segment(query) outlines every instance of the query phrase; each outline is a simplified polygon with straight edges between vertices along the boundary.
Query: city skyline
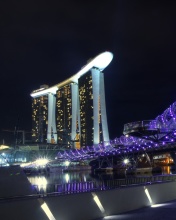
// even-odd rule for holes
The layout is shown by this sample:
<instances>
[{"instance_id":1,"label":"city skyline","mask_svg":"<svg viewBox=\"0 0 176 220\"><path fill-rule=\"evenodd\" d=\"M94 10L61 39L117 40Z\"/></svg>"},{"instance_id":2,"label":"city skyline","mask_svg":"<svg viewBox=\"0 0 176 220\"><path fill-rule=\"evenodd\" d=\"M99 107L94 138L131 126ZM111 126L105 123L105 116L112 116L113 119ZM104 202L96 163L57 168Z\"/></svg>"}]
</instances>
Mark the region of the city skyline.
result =
<instances>
[{"instance_id":1,"label":"city skyline","mask_svg":"<svg viewBox=\"0 0 176 220\"><path fill-rule=\"evenodd\" d=\"M176 44L175 40L176 34L175 27L176 17L175 12L176 6L175 2L168 2L162 1L159 5L157 1L148 2L114 1L110 3L103 1L97 1L94 3L87 1L83 4L79 2L55 3L52 5L40 4L36 2L36 5L32 3L28 5L24 3L9 4L2 2L0 7L2 19L0 23L1 27L0 46L1 44L0 57L0 79L1 85L0 89L1 97L0 120L0 141L3 141L2 129L14 131L16 126L21 130L31 131L31 98L29 94L41 84L53 85L57 82L62 81L78 71L81 66L85 65L87 59L95 56L104 51L111 51L114 55L114 59L111 65L107 68L105 76L106 100L107 119L109 128L110 140L122 135L124 124L132 121L151 120L161 113L176 100L174 76L176 71L175 60L175 56Z\"/></svg>"}]
</instances>

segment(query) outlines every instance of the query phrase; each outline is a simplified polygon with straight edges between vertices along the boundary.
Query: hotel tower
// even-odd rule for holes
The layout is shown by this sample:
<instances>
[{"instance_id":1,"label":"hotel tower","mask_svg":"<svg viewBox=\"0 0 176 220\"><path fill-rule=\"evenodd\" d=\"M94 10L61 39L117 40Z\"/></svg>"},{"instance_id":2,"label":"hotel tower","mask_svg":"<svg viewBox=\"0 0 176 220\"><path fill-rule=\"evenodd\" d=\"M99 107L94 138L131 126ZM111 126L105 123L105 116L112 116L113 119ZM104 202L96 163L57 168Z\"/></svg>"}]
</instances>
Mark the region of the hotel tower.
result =
<instances>
[{"instance_id":1,"label":"hotel tower","mask_svg":"<svg viewBox=\"0 0 176 220\"><path fill-rule=\"evenodd\" d=\"M35 90L31 93L32 101L32 138L34 142L43 143L59 144L76 148L87 146L97 145L101 143L105 145L109 143L109 135L107 122L105 98L104 81L104 75L102 71L107 67L113 58L113 54L109 52L104 52L94 58L87 64L76 74L62 82L50 87L46 85L42 85L39 89Z\"/></svg>"}]
</instances>

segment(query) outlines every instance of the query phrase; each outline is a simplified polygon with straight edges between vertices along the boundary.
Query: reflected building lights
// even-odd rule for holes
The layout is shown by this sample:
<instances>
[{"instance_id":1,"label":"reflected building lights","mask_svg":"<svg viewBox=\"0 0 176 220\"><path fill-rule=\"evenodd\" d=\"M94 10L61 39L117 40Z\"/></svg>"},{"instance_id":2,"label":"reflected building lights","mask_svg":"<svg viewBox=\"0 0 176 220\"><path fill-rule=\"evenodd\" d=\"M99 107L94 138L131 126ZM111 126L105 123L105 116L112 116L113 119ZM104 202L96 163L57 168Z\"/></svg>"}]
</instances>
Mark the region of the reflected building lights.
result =
<instances>
[{"instance_id":1,"label":"reflected building lights","mask_svg":"<svg viewBox=\"0 0 176 220\"><path fill-rule=\"evenodd\" d=\"M68 173L66 173L64 177L65 177L66 183L68 183L70 179L70 177Z\"/></svg>"},{"instance_id":2,"label":"reflected building lights","mask_svg":"<svg viewBox=\"0 0 176 220\"><path fill-rule=\"evenodd\" d=\"M36 185L38 188L39 193L41 190L45 192L46 192L47 184L48 184L47 180L45 176L38 176L40 177L36 176L34 177L28 176L28 179L32 185Z\"/></svg>"}]
</instances>

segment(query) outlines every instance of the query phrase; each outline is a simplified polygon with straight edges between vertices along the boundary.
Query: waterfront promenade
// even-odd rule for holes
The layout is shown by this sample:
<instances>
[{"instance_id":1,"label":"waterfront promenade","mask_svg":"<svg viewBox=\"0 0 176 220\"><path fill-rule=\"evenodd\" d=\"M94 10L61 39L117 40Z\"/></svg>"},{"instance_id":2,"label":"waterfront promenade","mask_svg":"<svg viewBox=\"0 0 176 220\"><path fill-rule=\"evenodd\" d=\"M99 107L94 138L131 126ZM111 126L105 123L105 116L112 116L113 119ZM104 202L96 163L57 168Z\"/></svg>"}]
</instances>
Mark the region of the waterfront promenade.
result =
<instances>
[{"instance_id":1,"label":"waterfront promenade","mask_svg":"<svg viewBox=\"0 0 176 220\"><path fill-rule=\"evenodd\" d=\"M5 220L48 220L47 216L45 214L40 207L40 203L35 199L31 199L33 198L29 195L35 195L36 193L27 179L27 177L19 166L16 166L12 167L0 167L0 219Z\"/></svg>"},{"instance_id":2,"label":"waterfront promenade","mask_svg":"<svg viewBox=\"0 0 176 220\"><path fill-rule=\"evenodd\" d=\"M57 191L58 187L55 187L55 192L51 193L42 192L44 193L37 192L35 187L32 186L20 167L4 167L0 169L0 210L2 219L10 220L12 219L25 220L32 219L37 220L42 219L61 220L85 220L108 219L162 219L165 215L165 220L166 219L175 219L173 218L166 217L167 214L172 214L175 206L175 201L173 203L169 202L176 199L176 175L152 176L151 177L131 178L101 182L91 188L85 188L77 190L72 186L68 184L66 188L62 188L61 192ZM165 206L151 208L151 205L157 205L165 202Z\"/></svg>"},{"instance_id":3,"label":"waterfront promenade","mask_svg":"<svg viewBox=\"0 0 176 220\"><path fill-rule=\"evenodd\" d=\"M175 220L176 218L175 212L176 208L176 200L173 200L168 202L162 203L152 207L150 206L128 212L122 213L117 214L119 215L114 215L108 216L101 218L95 220L167 220Z\"/></svg>"}]
</instances>

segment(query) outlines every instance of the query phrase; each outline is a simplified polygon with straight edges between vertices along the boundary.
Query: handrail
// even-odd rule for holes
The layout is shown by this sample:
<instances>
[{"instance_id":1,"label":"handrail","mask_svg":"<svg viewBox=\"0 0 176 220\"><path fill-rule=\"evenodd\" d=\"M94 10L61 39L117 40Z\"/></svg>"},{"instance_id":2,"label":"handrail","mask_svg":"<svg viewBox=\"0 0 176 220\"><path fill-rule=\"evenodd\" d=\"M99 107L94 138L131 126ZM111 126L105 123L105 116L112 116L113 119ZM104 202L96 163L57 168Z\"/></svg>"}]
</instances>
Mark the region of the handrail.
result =
<instances>
[{"instance_id":1,"label":"handrail","mask_svg":"<svg viewBox=\"0 0 176 220\"><path fill-rule=\"evenodd\" d=\"M124 125L124 129L123 132L124 134L140 128L149 129L154 129L154 130L158 129L158 127L155 120L145 120L141 121L137 121L128 123Z\"/></svg>"},{"instance_id":2,"label":"handrail","mask_svg":"<svg viewBox=\"0 0 176 220\"><path fill-rule=\"evenodd\" d=\"M38 185L33 185L35 190L36 190L36 194L27 195L23 195L7 197L1 197L0 199L0 203L5 202L20 200L31 199L37 199L43 197L50 197L54 196L67 195L79 193L84 193L94 191L101 191L120 188L124 187L141 186L139 185L153 184L164 183L169 182L176 181L176 175L172 174L168 175L147 176L133 177L127 177L124 179L104 180L97 181L81 182L76 182L60 184L48 184L47 187L47 191L42 190L42 191L36 186ZM50 189L48 188L52 188L55 190L52 192L46 192Z\"/></svg>"}]
</instances>

